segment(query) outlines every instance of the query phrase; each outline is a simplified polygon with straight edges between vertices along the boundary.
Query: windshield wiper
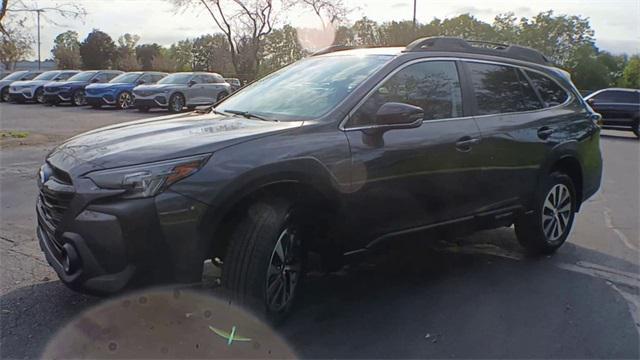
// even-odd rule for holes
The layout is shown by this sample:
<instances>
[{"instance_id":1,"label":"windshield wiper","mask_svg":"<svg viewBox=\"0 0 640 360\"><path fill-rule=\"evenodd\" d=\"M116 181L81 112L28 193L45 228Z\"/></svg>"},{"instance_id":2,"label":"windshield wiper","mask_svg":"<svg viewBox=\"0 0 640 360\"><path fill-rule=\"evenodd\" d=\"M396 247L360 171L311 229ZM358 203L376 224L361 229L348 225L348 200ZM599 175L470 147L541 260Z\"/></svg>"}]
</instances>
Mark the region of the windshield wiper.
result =
<instances>
[{"instance_id":1,"label":"windshield wiper","mask_svg":"<svg viewBox=\"0 0 640 360\"><path fill-rule=\"evenodd\" d=\"M246 118L252 118L261 120L266 121L271 121L275 122L279 121L275 119L270 119L251 113L247 111L233 110L224 110L223 112L242 116ZM215 110L218 111L220 110Z\"/></svg>"}]
</instances>

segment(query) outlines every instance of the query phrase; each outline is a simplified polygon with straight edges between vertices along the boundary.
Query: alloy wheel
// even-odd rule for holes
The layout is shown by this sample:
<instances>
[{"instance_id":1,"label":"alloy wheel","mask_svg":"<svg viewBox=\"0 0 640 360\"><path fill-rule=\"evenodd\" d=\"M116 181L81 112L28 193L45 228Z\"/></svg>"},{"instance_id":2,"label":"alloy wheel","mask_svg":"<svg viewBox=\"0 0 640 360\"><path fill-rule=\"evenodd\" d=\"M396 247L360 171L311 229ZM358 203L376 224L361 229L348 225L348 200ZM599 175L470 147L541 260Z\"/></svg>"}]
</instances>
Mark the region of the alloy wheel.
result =
<instances>
[{"instance_id":1,"label":"alloy wheel","mask_svg":"<svg viewBox=\"0 0 640 360\"><path fill-rule=\"evenodd\" d=\"M174 112L181 112L184 107L184 102L182 97L180 96L175 96L172 101L171 106Z\"/></svg>"},{"instance_id":2,"label":"alloy wheel","mask_svg":"<svg viewBox=\"0 0 640 360\"><path fill-rule=\"evenodd\" d=\"M44 102L44 91L42 89L38 89L36 92L35 97L37 102L43 104Z\"/></svg>"},{"instance_id":3,"label":"alloy wheel","mask_svg":"<svg viewBox=\"0 0 640 360\"><path fill-rule=\"evenodd\" d=\"M74 94L74 104L78 106L81 106L85 104L85 97L83 92L81 91L76 91Z\"/></svg>"},{"instance_id":4,"label":"alloy wheel","mask_svg":"<svg viewBox=\"0 0 640 360\"><path fill-rule=\"evenodd\" d=\"M542 215L542 226L543 232L550 243L556 241L562 237L568 229L569 221L571 216L572 206L571 192L565 184L555 184L548 193L543 204Z\"/></svg>"},{"instance_id":5,"label":"alloy wheel","mask_svg":"<svg viewBox=\"0 0 640 360\"><path fill-rule=\"evenodd\" d=\"M9 92L8 90L4 90L2 93L2 99L4 102L8 102L10 101L10 97Z\"/></svg>"},{"instance_id":6,"label":"alloy wheel","mask_svg":"<svg viewBox=\"0 0 640 360\"><path fill-rule=\"evenodd\" d=\"M124 92L120 94L118 101L119 105L121 109L128 109L132 104L132 99L131 95L127 92Z\"/></svg>"},{"instance_id":7,"label":"alloy wheel","mask_svg":"<svg viewBox=\"0 0 640 360\"><path fill-rule=\"evenodd\" d=\"M281 233L275 246L270 259L266 280L266 300L269 311L280 312L290 304L293 299L295 292L301 273L301 248L299 239L296 238L296 233L290 228L286 228Z\"/></svg>"}]
</instances>

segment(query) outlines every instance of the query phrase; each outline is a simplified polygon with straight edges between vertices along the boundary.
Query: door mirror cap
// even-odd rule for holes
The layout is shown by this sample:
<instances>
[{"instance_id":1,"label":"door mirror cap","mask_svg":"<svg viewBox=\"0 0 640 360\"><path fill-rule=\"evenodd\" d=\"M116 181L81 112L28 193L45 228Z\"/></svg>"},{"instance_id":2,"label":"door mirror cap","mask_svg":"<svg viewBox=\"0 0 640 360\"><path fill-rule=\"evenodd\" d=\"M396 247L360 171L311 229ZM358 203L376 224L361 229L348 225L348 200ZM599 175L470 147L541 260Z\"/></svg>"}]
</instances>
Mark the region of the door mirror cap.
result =
<instances>
[{"instance_id":1,"label":"door mirror cap","mask_svg":"<svg viewBox=\"0 0 640 360\"><path fill-rule=\"evenodd\" d=\"M408 128L417 127L421 125L424 118L424 110L420 107L404 103L392 102L387 102L380 107L377 112L375 121L376 127L389 129L402 128Z\"/></svg>"},{"instance_id":2,"label":"door mirror cap","mask_svg":"<svg viewBox=\"0 0 640 360\"><path fill-rule=\"evenodd\" d=\"M190 80L188 83L188 86L191 87L196 84L198 83L194 80Z\"/></svg>"}]
</instances>

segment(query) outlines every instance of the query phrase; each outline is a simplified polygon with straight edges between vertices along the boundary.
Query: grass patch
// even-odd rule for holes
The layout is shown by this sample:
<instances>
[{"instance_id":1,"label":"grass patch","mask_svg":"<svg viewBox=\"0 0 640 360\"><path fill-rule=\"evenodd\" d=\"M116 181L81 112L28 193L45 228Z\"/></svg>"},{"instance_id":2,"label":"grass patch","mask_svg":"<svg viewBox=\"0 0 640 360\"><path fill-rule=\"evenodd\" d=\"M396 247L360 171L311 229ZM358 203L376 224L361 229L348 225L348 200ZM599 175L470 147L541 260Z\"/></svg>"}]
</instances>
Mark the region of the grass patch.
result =
<instances>
[{"instance_id":1,"label":"grass patch","mask_svg":"<svg viewBox=\"0 0 640 360\"><path fill-rule=\"evenodd\" d=\"M29 136L29 132L25 131L1 131L0 134L0 138L19 138L21 139L26 138Z\"/></svg>"}]
</instances>

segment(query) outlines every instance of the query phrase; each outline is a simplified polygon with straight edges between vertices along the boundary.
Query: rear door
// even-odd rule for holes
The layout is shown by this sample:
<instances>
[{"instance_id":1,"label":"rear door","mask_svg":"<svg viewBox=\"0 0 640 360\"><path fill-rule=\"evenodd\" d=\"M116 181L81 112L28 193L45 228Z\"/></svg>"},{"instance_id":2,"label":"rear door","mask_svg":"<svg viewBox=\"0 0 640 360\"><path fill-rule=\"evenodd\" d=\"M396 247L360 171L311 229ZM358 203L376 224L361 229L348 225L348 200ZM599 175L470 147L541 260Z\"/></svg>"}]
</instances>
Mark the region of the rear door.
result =
<instances>
[{"instance_id":1,"label":"rear door","mask_svg":"<svg viewBox=\"0 0 640 360\"><path fill-rule=\"evenodd\" d=\"M203 85L204 101L208 104L214 103L219 92L220 86L215 76L210 74L204 74L203 76L205 81Z\"/></svg>"},{"instance_id":2,"label":"rear door","mask_svg":"<svg viewBox=\"0 0 640 360\"><path fill-rule=\"evenodd\" d=\"M549 140L553 132L558 126L557 122L562 120L562 116L544 109L550 105L556 106L568 99L565 92L563 98L557 99L549 97L547 105L524 71L518 67L506 64L475 61L464 61L465 69L473 88L475 104L475 118L482 134L482 143L477 147L478 155L482 158L483 168L482 175L483 181L479 193L484 199L483 213L515 208L528 202L537 186L538 171L540 167L553 145ZM554 81L549 78L536 72L531 72L532 76L543 76L544 81Z\"/></svg>"},{"instance_id":3,"label":"rear door","mask_svg":"<svg viewBox=\"0 0 640 360\"><path fill-rule=\"evenodd\" d=\"M199 105L204 103L205 101L206 94L204 86L205 80L204 75L198 74L193 77L192 80L195 81L195 84L187 88L186 92L188 94L186 99L187 105Z\"/></svg>"},{"instance_id":4,"label":"rear door","mask_svg":"<svg viewBox=\"0 0 640 360\"><path fill-rule=\"evenodd\" d=\"M482 205L477 201L476 190L480 181L480 166L475 147L479 140L480 134L473 118L465 116L458 68L455 61L433 61L423 60L405 66L389 77L373 90L351 114L347 123L343 125L350 144L352 155L352 181L353 191L349 198L348 212L350 228L359 230L351 236L358 246L365 246L368 241L393 232L418 228L463 218L474 213ZM422 107L425 115L422 125L416 128L390 130L380 133L375 126L375 113L386 102L400 102Z\"/></svg>"}]
</instances>

